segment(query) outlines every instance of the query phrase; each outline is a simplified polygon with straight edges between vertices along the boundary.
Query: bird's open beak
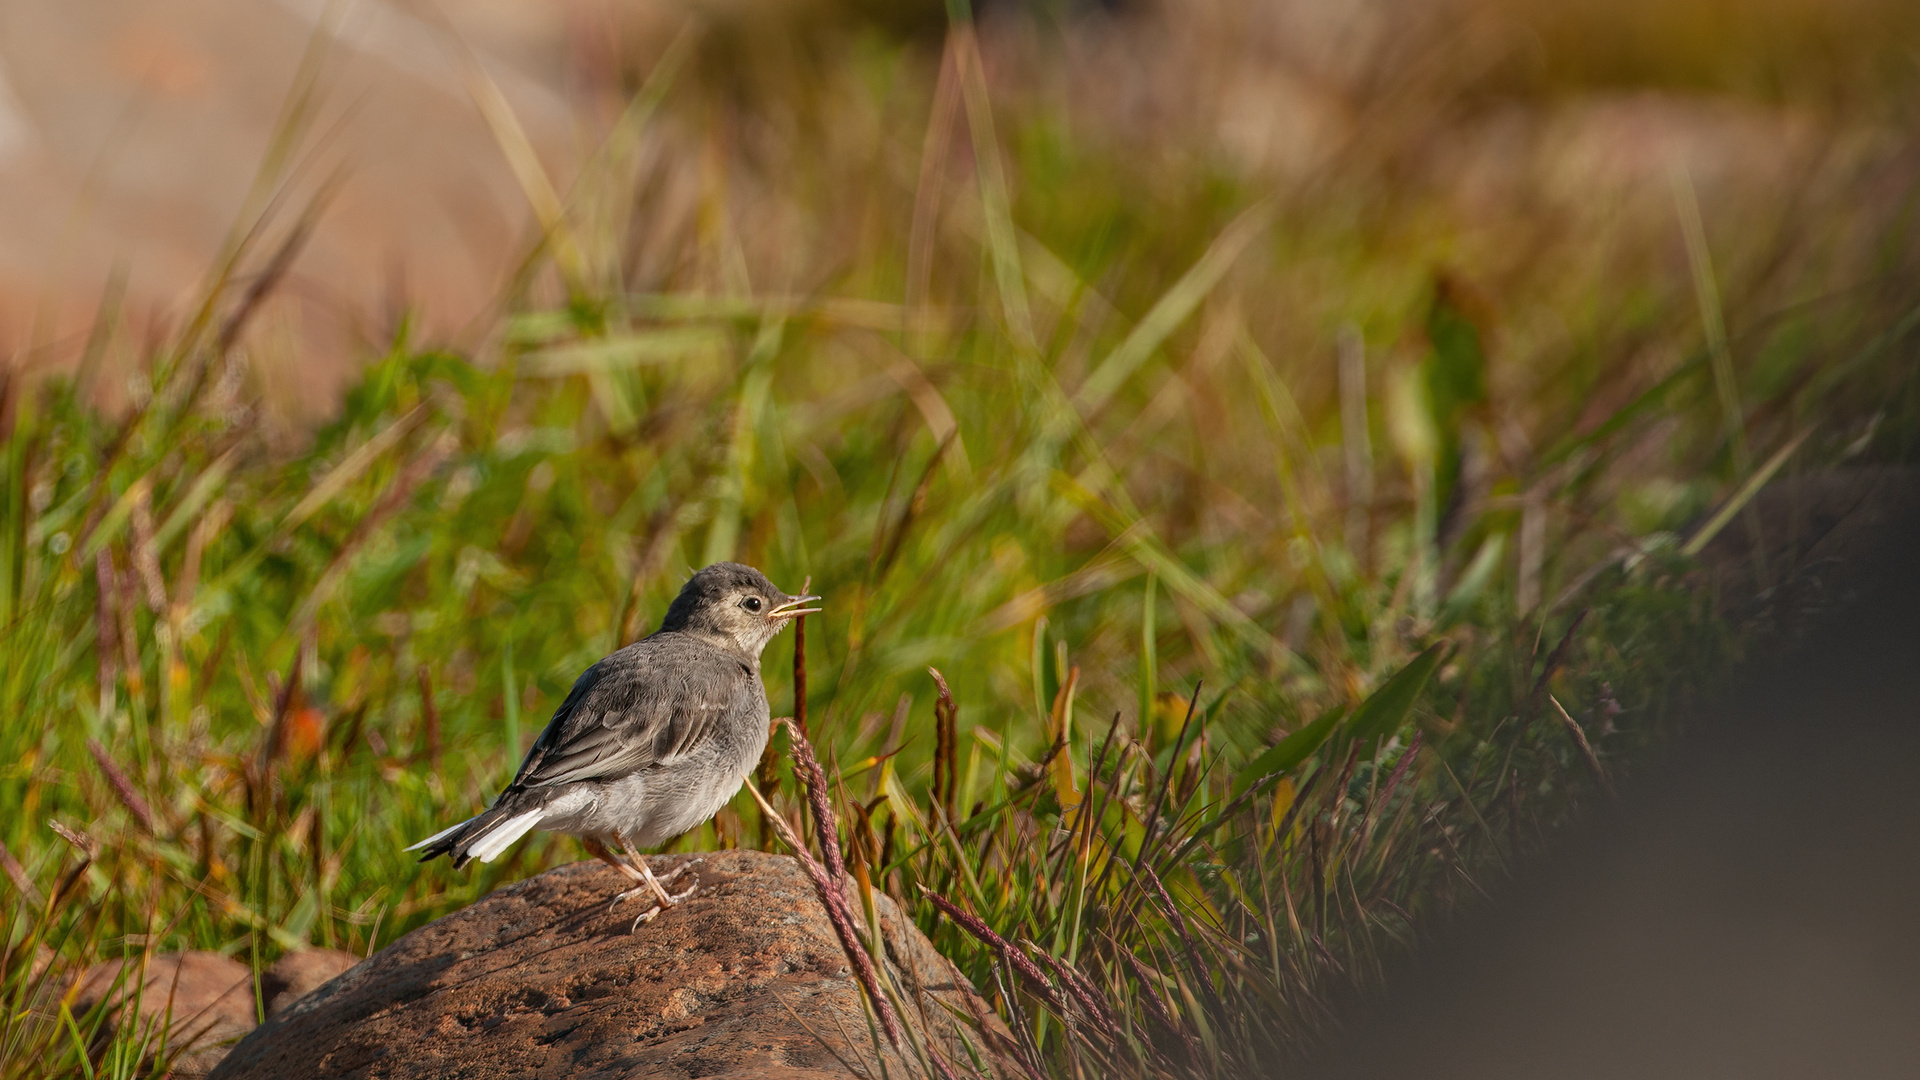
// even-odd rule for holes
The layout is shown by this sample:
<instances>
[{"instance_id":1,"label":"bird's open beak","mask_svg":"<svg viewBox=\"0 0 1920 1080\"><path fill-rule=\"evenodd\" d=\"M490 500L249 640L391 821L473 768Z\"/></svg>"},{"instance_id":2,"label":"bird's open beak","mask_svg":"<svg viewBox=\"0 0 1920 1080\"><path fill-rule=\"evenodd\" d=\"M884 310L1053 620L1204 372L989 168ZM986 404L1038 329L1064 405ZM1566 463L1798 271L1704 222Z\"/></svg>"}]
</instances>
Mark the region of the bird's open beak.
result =
<instances>
[{"instance_id":1,"label":"bird's open beak","mask_svg":"<svg viewBox=\"0 0 1920 1080\"><path fill-rule=\"evenodd\" d=\"M802 605L821 600L819 596L808 595L791 598L787 601L770 609L765 616L768 620L785 619L821 612L823 608L815 607L806 607Z\"/></svg>"}]
</instances>

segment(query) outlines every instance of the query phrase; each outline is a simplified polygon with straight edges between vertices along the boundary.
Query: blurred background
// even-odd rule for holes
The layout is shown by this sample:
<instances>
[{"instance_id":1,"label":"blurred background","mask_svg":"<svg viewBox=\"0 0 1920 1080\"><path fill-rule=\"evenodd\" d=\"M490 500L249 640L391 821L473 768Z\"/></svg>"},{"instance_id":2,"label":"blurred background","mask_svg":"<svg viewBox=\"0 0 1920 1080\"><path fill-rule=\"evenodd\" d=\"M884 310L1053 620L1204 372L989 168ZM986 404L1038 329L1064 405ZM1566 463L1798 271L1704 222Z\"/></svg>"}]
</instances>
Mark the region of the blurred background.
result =
<instances>
[{"instance_id":1,"label":"blurred background","mask_svg":"<svg viewBox=\"0 0 1920 1080\"><path fill-rule=\"evenodd\" d=\"M1305 355L1345 319L1390 345L1435 266L1449 267L1499 322L1504 378L1540 381L1564 376L1565 355L1604 326L1621 350L1659 319L1657 296L1688 297L1671 181L1682 170L1694 184L1723 285L1746 319L1856 287L1896 237L1910 181L1916 12L1897 0L1715 0L1537 3L1528 0L1029 3L997 0L981 8L987 81L1003 117L1020 225L1076 270L1100 264L1117 299L1153 294L1232 201L1276 195L1293 266L1261 266L1257 332L1276 355ZM267 373L313 418L405 310L447 340L476 340L495 317L539 226L454 53L471 49L557 190L565 191L669 45L685 32L698 39L635 178L646 207L623 254L646 285L682 285L715 272L711 231L725 228L740 271L758 284L802 291L845 282L877 235L905 228L921 168L967 171L964 130L930 159L922 154L947 15L938 3L481 0L439 8L393 0L18 1L0 16L0 342L27 364L72 364L103 301L150 325L181 320L235 230L271 195L290 215L323 187L331 196L278 301L252 332L301 343ZM293 146L275 138L290 118L302 126ZM263 169L292 181L260 191Z\"/></svg>"},{"instance_id":2,"label":"blurred background","mask_svg":"<svg viewBox=\"0 0 1920 1080\"><path fill-rule=\"evenodd\" d=\"M1320 1028L1339 989L1369 982L1424 924L1498 891L1510 868L1652 762L1730 667L1847 602L1848 520L1910 479L1920 428L1920 7L1894 0L1194 0L875 2L8 0L0 20L0 648L0 866L10 883L0 978L22 1074L131 1075L147 1050L131 1035L101 1071L32 1002L38 980L154 951L216 950L258 969L312 945L366 952L505 883L581 854L542 834L471 874L414 865L399 849L486 803L584 666L649 630L692 568L734 557L829 598L809 627L804 685L777 643L765 665L774 713L804 713L835 781L843 836L894 896L943 891L1006 935L1082 965L1126 1031L1109 1037L1021 990L1032 1050L1054 1074L1248 1075ZM1003 963L921 902L912 914L983 988ZM681 847L770 845L759 811L742 797ZM795 809L795 781L772 759L759 780Z\"/></svg>"}]
</instances>

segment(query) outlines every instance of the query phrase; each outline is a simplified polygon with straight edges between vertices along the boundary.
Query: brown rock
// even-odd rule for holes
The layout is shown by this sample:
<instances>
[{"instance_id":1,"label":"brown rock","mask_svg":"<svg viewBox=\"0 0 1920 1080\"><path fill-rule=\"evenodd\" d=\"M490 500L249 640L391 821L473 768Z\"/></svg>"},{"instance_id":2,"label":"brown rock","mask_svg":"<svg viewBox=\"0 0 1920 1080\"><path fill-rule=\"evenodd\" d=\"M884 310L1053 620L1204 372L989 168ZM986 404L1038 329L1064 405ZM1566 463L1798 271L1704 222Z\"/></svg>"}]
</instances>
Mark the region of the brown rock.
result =
<instances>
[{"instance_id":1,"label":"brown rock","mask_svg":"<svg viewBox=\"0 0 1920 1080\"><path fill-rule=\"evenodd\" d=\"M216 1080L292 1080L299 1077L488 1078L754 1077L781 1080L855 1075L848 1062L869 1076L880 1076L857 984L809 882L792 858L748 850L705 855L696 896L629 933L639 900L609 910L609 898L626 885L616 873L594 862L563 867L497 891L475 905L416 930L270 1019L239 1045L215 1073ZM957 1026L951 1015L992 1016L955 971L884 896L878 901L889 966L903 988L910 1023L928 1032L951 1060L967 1060L959 1039L1005 1046L1006 1030L993 1024L987 1035ZM664 878L692 857L671 855L653 861ZM886 1066L894 1076L919 1074L896 1058Z\"/></svg>"},{"instance_id":2,"label":"brown rock","mask_svg":"<svg viewBox=\"0 0 1920 1080\"><path fill-rule=\"evenodd\" d=\"M100 1006L113 1010L101 1029L107 1034L129 1021L155 1030L150 1043L158 1044L158 1024L167 1019L166 1055L175 1078L203 1077L224 1057L233 1041L256 1027L252 972L245 965L215 952L194 951L148 957L141 972L138 960L105 962L91 966L81 977L73 1008L76 1015L83 1015ZM124 963L134 965L123 980L119 979Z\"/></svg>"},{"instance_id":3,"label":"brown rock","mask_svg":"<svg viewBox=\"0 0 1920 1080\"><path fill-rule=\"evenodd\" d=\"M312 948L288 953L262 973L260 984L260 999L264 1004L264 1012L269 1017L277 1016L301 998L359 963L362 957L338 949Z\"/></svg>"}]
</instances>

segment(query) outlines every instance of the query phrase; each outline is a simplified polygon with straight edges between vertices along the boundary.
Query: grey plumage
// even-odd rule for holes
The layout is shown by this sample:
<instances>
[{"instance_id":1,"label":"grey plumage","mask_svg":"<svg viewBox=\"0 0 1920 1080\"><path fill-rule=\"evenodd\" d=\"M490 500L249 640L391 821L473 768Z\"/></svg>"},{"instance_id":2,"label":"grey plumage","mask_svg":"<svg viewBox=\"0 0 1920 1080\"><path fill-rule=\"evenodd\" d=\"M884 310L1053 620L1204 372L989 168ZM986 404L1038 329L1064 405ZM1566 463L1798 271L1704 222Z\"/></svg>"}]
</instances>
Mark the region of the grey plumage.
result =
<instances>
[{"instance_id":1,"label":"grey plumage","mask_svg":"<svg viewBox=\"0 0 1920 1080\"><path fill-rule=\"evenodd\" d=\"M413 846L425 861L447 854L459 868L475 857L488 862L528 831L536 828L579 836L595 854L653 890L666 903L673 902L647 871L636 849L656 847L705 822L733 796L763 752L768 736L769 711L758 664L764 646L793 616L817 610L800 606L818 597L788 597L751 566L721 562L697 572L682 590L656 632L607 656L583 672L527 754L512 781L488 810ZM606 851L613 844L630 852L627 866Z\"/></svg>"}]
</instances>

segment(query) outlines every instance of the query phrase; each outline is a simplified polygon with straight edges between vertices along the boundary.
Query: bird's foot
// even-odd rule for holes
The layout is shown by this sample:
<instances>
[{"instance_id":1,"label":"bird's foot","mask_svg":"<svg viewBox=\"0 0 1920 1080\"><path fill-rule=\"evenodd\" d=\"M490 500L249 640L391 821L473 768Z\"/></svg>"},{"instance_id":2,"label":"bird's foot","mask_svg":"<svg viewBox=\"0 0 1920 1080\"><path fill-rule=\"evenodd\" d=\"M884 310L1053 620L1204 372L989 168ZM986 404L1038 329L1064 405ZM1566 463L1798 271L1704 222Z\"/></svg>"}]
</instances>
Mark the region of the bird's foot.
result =
<instances>
[{"instance_id":1,"label":"bird's foot","mask_svg":"<svg viewBox=\"0 0 1920 1080\"><path fill-rule=\"evenodd\" d=\"M640 926L651 921L659 915L664 909L660 904L656 903L635 917L629 931L630 935L636 932Z\"/></svg>"},{"instance_id":2,"label":"bird's foot","mask_svg":"<svg viewBox=\"0 0 1920 1080\"><path fill-rule=\"evenodd\" d=\"M694 867L704 862L704 858L695 858L677 868L671 877L666 880L665 884L669 886L676 884L681 877L691 875ZM669 894L668 899L671 903L677 903L690 897L696 893L700 886L698 876L693 874L693 883L686 889L680 892Z\"/></svg>"},{"instance_id":3,"label":"bird's foot","mask_svg":"<svg viewBox=\"0 0 1920 1080\"><path fill-rule=\"evenodd\" d=\"M641 895L652 895L652 888L648 885L643 883L637 887L617 893L612 900L609 906L609 911L616 910L626 901Z\"/></svg>"},{"instance_id":4,"label":"bird's foot","mask_svg":"<svg viewBox=\"0 0 1920 1080\"><path fill-rule=\"evenodd\" d=\"M651 878L635 887L616 894L610 905L610 910L616 909L625 901L644 895L650 895L656 898L652 905L635 918L629 933L636 931L639 926L654 919L667 907L673 906L693 896L699 890L700 882L695 874L693 882L689 887L679 892L668 892L657 879ZM672 876L666 879L665 885L676 884L681 878L689 875L695 866L705 861L701 858L695 858L676 868Z\"/></svg>"}]
</instances>

